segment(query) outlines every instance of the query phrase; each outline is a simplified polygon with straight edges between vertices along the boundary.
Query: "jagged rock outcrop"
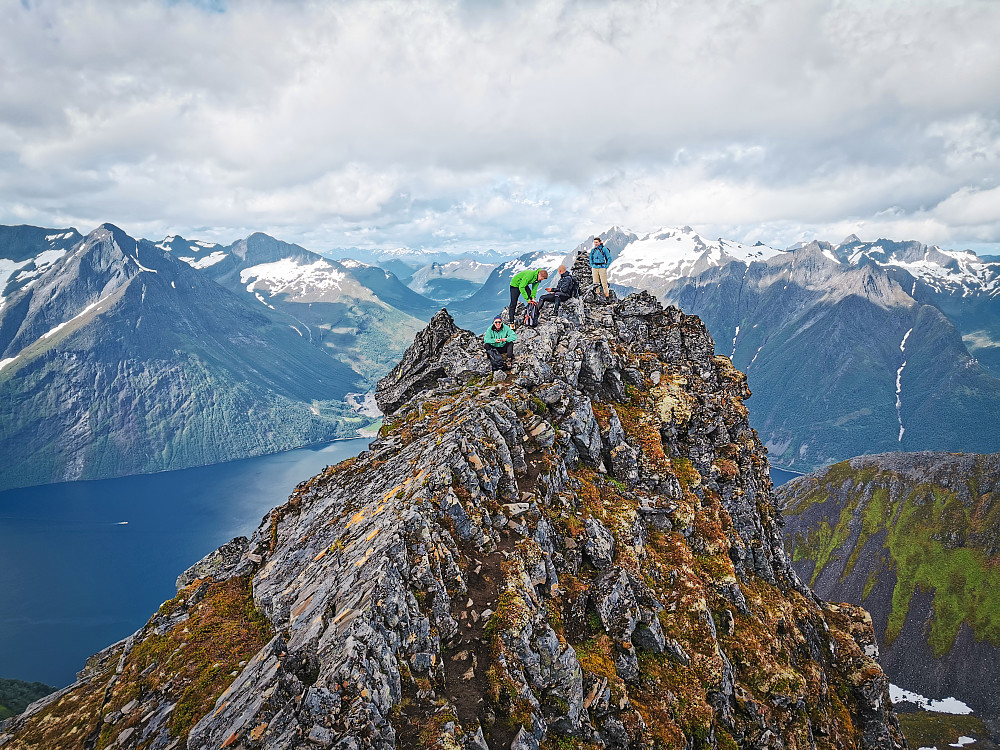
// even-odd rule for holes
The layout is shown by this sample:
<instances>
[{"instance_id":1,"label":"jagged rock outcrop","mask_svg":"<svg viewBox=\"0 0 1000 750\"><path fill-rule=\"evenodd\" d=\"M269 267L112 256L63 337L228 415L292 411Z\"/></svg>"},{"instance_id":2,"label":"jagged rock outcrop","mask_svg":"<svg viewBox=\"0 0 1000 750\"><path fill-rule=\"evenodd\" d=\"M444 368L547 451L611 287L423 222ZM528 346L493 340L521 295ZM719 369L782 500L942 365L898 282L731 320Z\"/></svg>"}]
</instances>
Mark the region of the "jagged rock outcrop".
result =
<instances>
[{"instance_id":1,"label":"jagged rock outcrop","mask_svg":"<svg viewBox=\"0 0 1000 750\"><path fill-rule=\"evenodd\" d=\"M611 305L571 301L536 329L519 329L514 374L491 373L477 337L457 329L446 311L439 312L396 369L381 382L376 395L387 420L371 449L300 484L287 504L272 511L252 537L202 561L178 582L186 586L139 634L94 658L78 683L0 732L0 747L241 748L464 748L472 750L609 747L897 748L904 745L888 701L886 676L865 650L874 642L870 622L860 608L821 604L796 577L782 549L765 452L746 418L747 380L715 348L702 322L639 293ZM240 614L241 635L215 645L200 640L210 618L226 607ZM208 674L229 677L224 691L183 671L200 660Z\"/></svg>"},{"instance_id":2,"label":"jagged rock outcrop","mask_svg":"<svg viewBox=\"0 0 1000 750\"><path fill-rule=\"evenodd\" d=\"M785 539L796 570L821 596L863 605L871 613L883 665L895 684L930 698L958 697L986 721L996 740L1000 738L1000 616L996 604L1000 572L1000 455L923 452L861 456L782 485L775 497L786 513Z\"/></svg>"}]
</instances>

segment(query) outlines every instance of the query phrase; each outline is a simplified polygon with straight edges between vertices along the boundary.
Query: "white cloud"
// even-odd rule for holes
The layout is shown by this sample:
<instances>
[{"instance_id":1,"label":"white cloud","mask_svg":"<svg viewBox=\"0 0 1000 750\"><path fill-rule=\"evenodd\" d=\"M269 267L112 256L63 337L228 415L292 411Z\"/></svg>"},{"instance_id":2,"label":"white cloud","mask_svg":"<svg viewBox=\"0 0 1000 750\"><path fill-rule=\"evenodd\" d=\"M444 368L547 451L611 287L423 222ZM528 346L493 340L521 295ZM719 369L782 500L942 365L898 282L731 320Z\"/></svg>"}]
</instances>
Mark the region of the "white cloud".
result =
<instances>
[{"instance_id":1,"label":"white cloud","mask_svg":"<svg viewBox=\"0 0 1000 750\"><path fill-rule=\"evenodd\" d=\"M483 245L514 248L573 244L588 230L618 224L646 227L687 223L715 236L732 231L774 244L848 227L951 245L1000 243L996 196L1000 171L1000 4L984 2L825 2L802 0L674 2L377 2L295 3L267 0L233 3L219 12L185 2L104 3L97 0L30 0L0 4L0 221L91 227L106 219L152 238L172 233L226 240L256 228L320 249L336 245Z\"/></svg>"}]
</instances>

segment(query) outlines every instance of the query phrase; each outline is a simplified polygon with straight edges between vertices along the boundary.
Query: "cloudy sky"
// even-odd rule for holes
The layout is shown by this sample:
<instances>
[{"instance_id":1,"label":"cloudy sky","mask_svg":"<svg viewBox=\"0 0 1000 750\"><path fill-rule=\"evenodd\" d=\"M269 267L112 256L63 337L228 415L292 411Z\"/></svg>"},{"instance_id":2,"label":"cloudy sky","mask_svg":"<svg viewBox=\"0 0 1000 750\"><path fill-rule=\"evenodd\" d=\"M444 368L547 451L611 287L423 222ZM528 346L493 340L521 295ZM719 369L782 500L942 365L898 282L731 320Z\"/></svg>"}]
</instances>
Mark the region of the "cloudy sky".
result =
<instances>
[{"instance_id":1,"label":"cloudy sky","mask_svg":"<svg viewBox=\"0 0 1000 750\"><path fill-rule=\"evenodd\" d=\"M477 2L387 2L0 0L0 223L88 229L109 220L132 234L157 239L169 234L228 242L258 229L316 250L347 246L528 249L572 246L591 233L617 224L641 233L663 226L691 225L705 234L784 247L798 240L893 237L1000 254L1000 2L826 2L773 0Z\"/></svg>"}]
</instances>

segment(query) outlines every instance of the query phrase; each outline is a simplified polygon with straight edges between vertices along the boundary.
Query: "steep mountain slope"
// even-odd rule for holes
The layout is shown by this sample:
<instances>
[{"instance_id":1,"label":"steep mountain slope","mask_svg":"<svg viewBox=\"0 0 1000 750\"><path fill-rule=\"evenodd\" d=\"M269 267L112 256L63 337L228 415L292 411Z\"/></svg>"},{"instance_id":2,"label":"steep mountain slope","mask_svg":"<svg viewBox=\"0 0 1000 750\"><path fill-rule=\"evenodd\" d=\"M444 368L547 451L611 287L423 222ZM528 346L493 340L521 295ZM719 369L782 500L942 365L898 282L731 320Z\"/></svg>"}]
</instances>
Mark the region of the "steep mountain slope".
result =
<instances>
[{"instance_id":1,"label":"steep mountain slope","mask_svg":"<svg viewBox=\"0 0 1000 750\"><path fill-rule=\"evenodd\" d=\"M284 316L230 293L195 270L148 243L135 241L113 225L102 225L67 254L61 255L43 275L11 296L0 314L0 441L5 460L0 466L0 487L140 473L205 464L281 450L354 432L368 420L351 416L341 399L358 385L355 374L307 343Z\"/></svg>"},{"instance_id":2,"label":"steep mountain slope","mask_svg":"<svg viewBox=\"0 0 1000 750\"><path fill-rule=\"evenodd\" d=\"M225 248L207 247L201 256L196 253L197 244L183 241L178 249L171 245L171 252L184 253L182 258L211 278L232 291L255 299L256 303L294 317L296 331L331 356L355 369L367 389L396 361L413 335L438 308L439 304L414 292L389 272L354 260L332 261L298 246L282 242L262 233L256 233Z\"/></svg>"},{"instance_id":3,"label":"steep mountain slope","mask_svg":"<svg viewBox=\"0 0 1000 750\"><path fill-rule=\"evenodd\" d=\"M1000 585L1000 455L929 453L865 455L790 482L775 490L776 500L783 508L787 522L785 540L795 568L822 597L862 604L872 615L885 669L895 684L929 697L955 696L982 714L996 736L1000 737Z\"/></svg>"},{"instance_id":4,"label":"steep mountain slope","mask_svg":"<svg viewBox=\"0 0 1000 750\"><path fill-rule=\"evenodd\" d=\"M436 315L376 392L388 422L370 450L299 485L289 503L271 512L251 539L235 539L178 578L179 593L139 633L92 658L77 684L0 728L0 747L243 748L515 748L899 748L903 744L888 701L886 676L868 654L875 647L869 618L857 607L819 603L793 573L783 553L764 450L747 421L745 378L714 350L703 324L642 293L609 307L570 301L563 316L521 333L515 377L492 376L478 335L458 329L445 311Z\"/></svg>"},{"instance_id":5,"label":"steep mountain slope","mask_svg":"<svg viewBox=\"0 0 1000 750\"><path fill-rule=\"evenodd\" d=\"M660 232L629 244L611 266L610 277L624 284L646 284L663 299L701 316L738 367L745 369L756 396L749 408L776 465L803 471L865 451L940 449L988 452L1000 448L1000 380L969 355L959 330L926 293L933 275L947 276L947 269L934 263L938 256L919 245L922 261L910 261L914 248L887 253L851 239L841 247L815 242L788 252L722 241L708 242L686 229ZM914 279L905 268L923 270L925 282ZM954 306L962 294L940 282L940 289L951 289ZM985 280L982 289L991 289L992 280Z\"/></svg>"}]
</instances>

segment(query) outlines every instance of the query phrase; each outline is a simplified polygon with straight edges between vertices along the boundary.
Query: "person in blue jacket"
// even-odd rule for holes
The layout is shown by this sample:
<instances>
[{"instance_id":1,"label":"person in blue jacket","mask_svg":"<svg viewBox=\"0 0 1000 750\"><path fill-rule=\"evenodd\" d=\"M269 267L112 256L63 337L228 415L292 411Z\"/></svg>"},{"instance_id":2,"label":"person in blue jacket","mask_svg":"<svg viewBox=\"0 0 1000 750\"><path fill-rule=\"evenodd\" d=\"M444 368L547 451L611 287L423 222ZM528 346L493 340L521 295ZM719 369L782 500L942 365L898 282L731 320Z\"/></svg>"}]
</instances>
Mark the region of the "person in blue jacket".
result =
<instances>
[{"instance_id":1,"label":"person in blue jacket","mask_svg":"<svg viewBox=\"0 0 1000 750\"><path fill-rule=\"evenodd\" d=\"M491 364L494 370L502 369L507 371L511 370L511 364L505 362L505 357L509 357L513 362L513 344L517 339L516 333L507 325L503 321L499 315L494 318L490 327L485 333L483 338Z\"/></svg>"},{"instance_id":2,"label":"person in blue jacket","mask_svg":"<svg viewBox=\"0 0 1000 750\"><path fill-rule=\"evenodd\" d=\"M600 283L606 300L609 296L609 289L607 269L612 259L610 253L604 246L600 237L594 238L594 246L591 251L589 256L589 260L593 275L593 282L596 287Z\"/></svg>"}]
</instances>

